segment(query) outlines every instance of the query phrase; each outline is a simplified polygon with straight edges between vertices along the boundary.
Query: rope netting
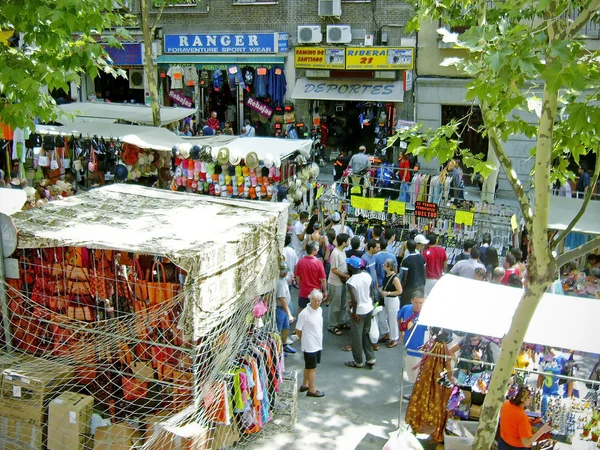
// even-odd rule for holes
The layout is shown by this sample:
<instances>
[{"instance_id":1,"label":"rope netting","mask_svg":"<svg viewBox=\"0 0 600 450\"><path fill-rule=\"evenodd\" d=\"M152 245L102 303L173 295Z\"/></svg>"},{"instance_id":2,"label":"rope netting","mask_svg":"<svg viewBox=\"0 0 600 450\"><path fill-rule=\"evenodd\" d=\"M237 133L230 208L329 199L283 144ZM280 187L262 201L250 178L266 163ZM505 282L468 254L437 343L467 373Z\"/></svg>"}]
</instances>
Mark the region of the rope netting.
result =
<instances>
[{"instance_id":1,"label":"rope netting","mask_svg":"<svg viewBox=\"0 0 600 450\"><path fill-rule=\"evenodd\" d=\"M271 294L233 303L225 315L205 318L207 332L193 342L187 340L178 324L185 302L186 273L166 258L106 250L90 250L80 247L58 247L54 248L19 250L13 257L19 259L20 279L6 279L7 308L1 322L0 372L1 376L0 414L0 448L101 449L134 447L144 449L213 449L226 448L252 438L270 421L283 380L281 342L275 331ZM259 328L254 313L259 309L267 310Z\"/></svg>"}]
</instances>

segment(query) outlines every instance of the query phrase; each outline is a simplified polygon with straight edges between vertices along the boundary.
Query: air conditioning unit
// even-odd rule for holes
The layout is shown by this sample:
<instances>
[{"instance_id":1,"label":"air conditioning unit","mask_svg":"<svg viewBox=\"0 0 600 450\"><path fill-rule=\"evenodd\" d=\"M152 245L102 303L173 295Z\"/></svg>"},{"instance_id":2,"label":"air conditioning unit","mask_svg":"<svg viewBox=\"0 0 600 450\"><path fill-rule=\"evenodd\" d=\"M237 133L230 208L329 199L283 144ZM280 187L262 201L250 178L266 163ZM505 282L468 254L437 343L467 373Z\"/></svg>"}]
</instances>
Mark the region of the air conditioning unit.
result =
<instances>
[{"instance_id":1,"label":"air conditioning unit","mask_svg":"<svg viewBox=\"0 0 600 450\"><path fill-rule=\"evenodd\" d=\"M318 16L329 16L340 17L342 13L341 8L341 0L318 0Z\"/></svg>"},{"instance_id":2,"label":"air conditioning unit","mask_svg":"<svg viewBox=\"0 0 600 450\"><path fill-rule=\"evenodd\" d=\"M144 77L143 70L137 69L129 69L129 85L130 89L144 89Z\"/></svg>"},{"instance_id":3,"label":"air conditioning unit","mask_svg":"<svg viewBox=\"0 0 600 450\"><path fill-rule=\"evenodd\" d=\"M297 41L299 44L310 43L315 43L313 44L321 43L323 38L320 25L309 25L307 26L298 26L297 31Z\"/></svg>"},{"instance_id":4,"label":"air conditioning unit","mask_svg":"<svg viewBox=\"0 0 600 450\"><path fill-rule=\"evenodd\" d=\"M327 43L350 43L352 40L351 26L347 25L327 25Z\"/></svg>"}]
</instances>

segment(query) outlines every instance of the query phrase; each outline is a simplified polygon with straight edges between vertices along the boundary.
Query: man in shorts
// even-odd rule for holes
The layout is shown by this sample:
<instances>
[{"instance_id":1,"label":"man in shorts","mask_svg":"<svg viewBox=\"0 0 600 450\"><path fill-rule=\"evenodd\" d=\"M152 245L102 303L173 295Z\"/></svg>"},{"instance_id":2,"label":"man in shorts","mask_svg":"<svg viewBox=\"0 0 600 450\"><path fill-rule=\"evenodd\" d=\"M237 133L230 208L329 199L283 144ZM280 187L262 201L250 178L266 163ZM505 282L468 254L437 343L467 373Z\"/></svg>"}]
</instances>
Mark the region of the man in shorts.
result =
<instances>
[{"instance_id":1,"label":"man in shorts","mask_svg":"<svg viewBox=\"0 0 600 450\"><path fill-rule=\"evenodd\" d=\"M277 328L281 336L283 344L284 355L292 354L296 353L296 350L287 344L290 325L294 319L289 307L291 299L287 277L289 271L289 267L285 260L280 263L280 276L278 281L276 294L277 300L276 318Z\"/></svg>"},{"instance_id":2,"label":"man in shorts","mask_svg":"<svg viewBox=\"0 0 600 450\"><path fill-rule=\"evenodd\" d=\"M315 386L316 372L316 366L320 363L323 337L323 319L321 305L323 298L322 291L315 289L309 293L309 305L300 312L296 325L296 333L301 341L301 349L304 355L305 366L303 382L300 388L300 392L307 392L307 396L312 397L323 397L325 394L321 391L317 390Z\"/></svg>"}]
</instances>

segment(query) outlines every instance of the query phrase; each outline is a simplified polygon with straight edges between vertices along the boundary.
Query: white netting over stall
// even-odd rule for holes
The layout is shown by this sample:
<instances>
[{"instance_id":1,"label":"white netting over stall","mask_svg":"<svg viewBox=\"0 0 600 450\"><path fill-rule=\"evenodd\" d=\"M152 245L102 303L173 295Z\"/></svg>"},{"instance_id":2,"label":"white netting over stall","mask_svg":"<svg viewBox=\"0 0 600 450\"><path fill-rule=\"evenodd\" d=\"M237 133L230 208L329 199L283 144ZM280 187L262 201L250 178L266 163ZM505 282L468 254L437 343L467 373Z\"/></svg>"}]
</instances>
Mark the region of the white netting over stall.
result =
<instances>
[{"instance_id":1,"label":"white netting over stall","mask_svg":"<svg viewBox=\"0 0 600 450\"><path fill-rule=\"evenodd\" d=\"M258 434L271 418L283 380L281 342L273 327L273 295L287 221L287 204L220 200L129 185L112 185L12 216L19 232L19 245L12 257L19 260L19 277L5 280L8 302L0 332L0 449L108 449L121 448L162 449L216 449L229 447ZM254 317L259 310L267 311L260 321Z\"/></svg>"}]
</instances>

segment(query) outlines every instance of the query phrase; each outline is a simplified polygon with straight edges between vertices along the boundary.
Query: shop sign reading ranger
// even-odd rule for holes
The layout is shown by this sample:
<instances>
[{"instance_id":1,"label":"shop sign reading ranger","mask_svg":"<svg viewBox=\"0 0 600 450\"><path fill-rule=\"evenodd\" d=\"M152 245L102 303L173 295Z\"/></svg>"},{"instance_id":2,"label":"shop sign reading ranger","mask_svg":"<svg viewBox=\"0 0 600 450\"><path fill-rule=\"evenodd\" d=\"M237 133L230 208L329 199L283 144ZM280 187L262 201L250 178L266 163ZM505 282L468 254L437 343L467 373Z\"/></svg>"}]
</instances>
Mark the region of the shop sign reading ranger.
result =
<instances>
[{"instance_id":1,"label":"shop sign reading ranger","mask_svg":"<svg viewBox=\"0 0 600 450\"><path fill-rule=\"evenodd\" d=\"M287 33L256 33L252 34L204 34L182 35L166 35L164 38L164 49L165 53L186 53L190 54L205 53L269 53L286 52L288 49L288 41L289 37Z\"/></svg>"}]
</instances>

